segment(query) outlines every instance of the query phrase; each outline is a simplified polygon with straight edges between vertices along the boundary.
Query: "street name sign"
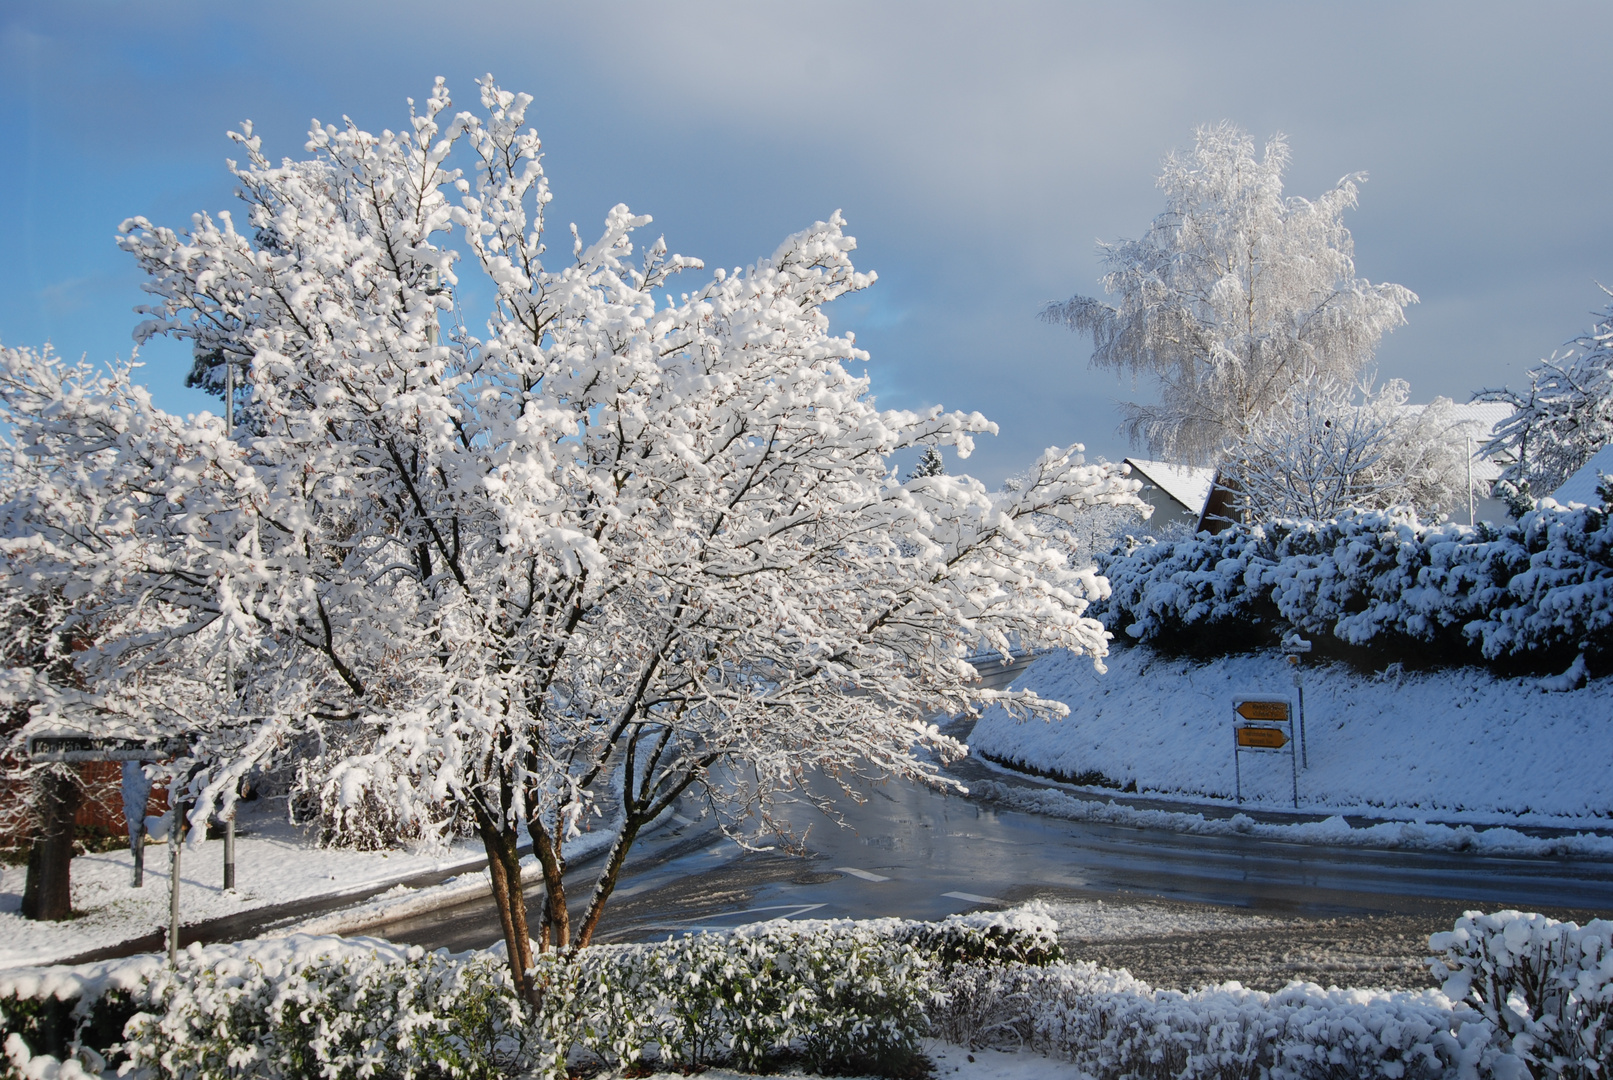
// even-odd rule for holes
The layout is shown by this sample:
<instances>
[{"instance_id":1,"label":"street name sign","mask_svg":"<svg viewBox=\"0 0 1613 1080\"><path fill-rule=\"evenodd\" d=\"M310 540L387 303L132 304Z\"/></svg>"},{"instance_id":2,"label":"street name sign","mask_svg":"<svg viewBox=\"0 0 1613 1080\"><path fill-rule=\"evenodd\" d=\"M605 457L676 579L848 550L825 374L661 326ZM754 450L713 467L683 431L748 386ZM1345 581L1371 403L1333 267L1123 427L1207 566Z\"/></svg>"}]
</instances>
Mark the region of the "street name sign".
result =
<instances>
[{"instance_id":1,"label":"street name sign","mask_svg":"<svg viewBox=\"0 0 1613 1080\"><path fill-rule=\"evenodd\" d=\"M27 738L27 753L31 760L48 762L127 761L150 761L172 756L183 749L183 744L172 740L93 736L81 734L38 734Z\"/></svg>"},{"instance_id":2,"label":"street name sign","mask_svg":"<svg viewBox=\"0 0 1613 1080\"><path fill-rule=\"evenodd\" d=\"M1269 699L1250 699L1237 702L1234 711L1245 720L1272 722L1286 722L1290 720L1289 702L1285 700Z\"/></svg>"}]
</instances>

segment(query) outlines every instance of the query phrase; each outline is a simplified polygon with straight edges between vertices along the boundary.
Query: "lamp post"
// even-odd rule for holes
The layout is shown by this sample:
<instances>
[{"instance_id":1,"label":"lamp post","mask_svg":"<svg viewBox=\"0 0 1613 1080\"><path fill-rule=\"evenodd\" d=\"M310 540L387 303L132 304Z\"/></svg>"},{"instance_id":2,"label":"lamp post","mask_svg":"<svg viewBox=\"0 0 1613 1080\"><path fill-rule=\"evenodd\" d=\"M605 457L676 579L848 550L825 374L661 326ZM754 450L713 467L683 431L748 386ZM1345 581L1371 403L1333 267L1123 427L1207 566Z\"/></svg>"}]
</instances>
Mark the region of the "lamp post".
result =
<instances>
[{"instance_id":1,"label":"lamp post","mask_svg":"<svg viewBox=\"0 0 1613 1080\"><path fill-rule=\"evenodd\" d=\"M223 890L234 891L236 874L235 853L235 807L232 803L225 817L225 828L223 858ZM226 437L233 440L234 365L226 359L225 386L225 419ZM233 676L233 664L227 640L225 646L225 666L226 693L233 699L235 690Z\"/></svg>"},{"instance_id":2,"label":"lamp post","mask_svg":"<svg viewBox=\"0 0 1613 1080\"><path fill-rule=\"evenodd\" d=\"M1467 447L1466 468L1468 501L1469 505L1469 525L1471 529L1475 524L1475 503L1473 489L1472 467L1473 457L1473 441L1470 434L1466 440Z\"/></svg>"}]
</instances>

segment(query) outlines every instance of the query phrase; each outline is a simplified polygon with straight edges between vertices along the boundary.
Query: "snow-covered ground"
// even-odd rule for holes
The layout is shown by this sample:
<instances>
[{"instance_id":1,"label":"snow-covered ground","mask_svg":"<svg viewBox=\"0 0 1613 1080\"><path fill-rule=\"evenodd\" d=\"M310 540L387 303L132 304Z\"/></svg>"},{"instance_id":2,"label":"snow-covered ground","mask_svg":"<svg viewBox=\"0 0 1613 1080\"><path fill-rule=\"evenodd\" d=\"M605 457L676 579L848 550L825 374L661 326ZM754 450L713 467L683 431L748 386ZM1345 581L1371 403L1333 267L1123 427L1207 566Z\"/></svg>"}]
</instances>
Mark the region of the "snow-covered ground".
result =
<instances>
[{"instance_id":1,"label":"snow-covered ground","mask_svg":"<svg viewBox=\"0 0 1613 1080\"><path fill-rule=\"evenodd\" d=\"M1306 665L1304 695L1308 766L1298 774L1301 810L1411 820L1613 829L1613 699L1607 680L1596 680L1575 691L1548 692L1534 679L1504 680L1477 669L1364 676L1340 664ZM980 718L969 745L992 757L1070 776L1095 772L1130 790L1193 802L1227 804L1234 800L1233 702L1236 695L1293 696L1292 668L1276 652L1233 656L1205 663L1165 657L1146 646L1116 647L1099 675L1089 660L1060 653L1043 657L1015 685L1069 704L1070 716L1050 724L1014 721L995 708ZM1241 754L1244 802L1251 807L1282 810L1292 807L1291 763L1286 752Z\"/></svg>"},{"instance_id":2,"label":"snow-covered ground","mask_svg":"<svg viewBox=\"0 0 1613 1080\"><path fill-rule=\"evenodd\" d=\"M229 893L222 889L222 839L187 843L181 858L181 922L186 925L303 899L360 894L401 879L452 869L486 856L479 840L458 841L446 850L371 852L318 848L310 835L286 822L282 802L242 803L237 844L237 888ZM0 866L0 968L47 964L167 928L169 907L169 853L165 844L149 844L145 853L144 887L131 887L132 854L126 849L74 858L72 870L74 918L56 923L24 920L19 913L26 872L25 866ZM388 916L398 917L489 888L486 870L472 870L424 890L397 886L363 904L306 919L295 929L319 933L338 933ZM567 847L568 857L580 860L609 839L607 832L587 833Z\"/></svg>"},{"instance_id":3,"label":"snow-covered ground","mask_svg":"<svg viewBox=\"0 0 1613 1080\"><path fill-rule=\"evenodd\" d=\"M923 1049L934 1065L932 1075L938 1080L1069 1080L1090 1080L1087 1074L1074 1064L1028 1051L1012 1053L989 1049L968 1049L937 1040L926 1040ZM702 1071L699 1075L705 1080L748 1080L758 1074L738 1073L726 1069L716 1068ZM814 1073L788 1072L770 1075L776 1080L791 1080L795 1077L819 1079ZM646 1080L686 1080L685 1074L678 1072L652 1074Z\"/></svg>"},{"instance_id":4,"label":"snow-covered ground","mask_svg":"<svg viewBox=\"0 0 1613 1080\"><path fill-rule=\"evenodd\" d=\"M1076 943L1150 937L1264 929L1286 925L1291 919L1252 912L1244 909L1203 904L1172 903L1118 899L1114 900L1040 900L1035 906L1058 922L1060 942L1068 949Z\"/></svg>"}]
</instances>

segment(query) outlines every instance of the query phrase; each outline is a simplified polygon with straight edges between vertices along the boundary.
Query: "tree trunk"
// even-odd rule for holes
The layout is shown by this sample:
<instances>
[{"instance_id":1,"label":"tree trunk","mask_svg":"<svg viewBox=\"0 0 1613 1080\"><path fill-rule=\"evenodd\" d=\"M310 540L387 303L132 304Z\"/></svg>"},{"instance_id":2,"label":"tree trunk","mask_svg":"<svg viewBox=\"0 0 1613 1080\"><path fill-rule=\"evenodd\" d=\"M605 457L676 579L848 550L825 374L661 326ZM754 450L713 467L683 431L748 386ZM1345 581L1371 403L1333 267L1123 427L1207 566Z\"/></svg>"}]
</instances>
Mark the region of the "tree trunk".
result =
<instances>
[{"instance_id":1,"label":"tree trunk","mask_svg":"<svg viewBox=\"0 0 1613 1080\"><path fill-rule=\"evenodd\" d=\"M532 837L534 851L544 878L546 895L542 929L540 940L543 950L564 949L570 944L569 912L565 901L564 876L564 863L559 850L535 813L529 823L529 832Z\"/></svg>"},{"instance_id":2,"label":"tree trunk","mask_svg":"<svg viewBox=\"0 0 1613 1080\"><path fill-rule=\"evenodd\" d=\"M43 776L39 809L40 823L39 830L32 843L21 909L22 917L43 921L55 921L67 918L71 913L71 864L75 829L74 820L82 797L76 776L65 770L52 770Z\"/></svg>"},{"instance_id":3,"label":"tree trunk","mask_svg":"<svg viewBox=\"0 0 1613 1080\"><path fill-rule=\"evenodd\" d=\"M577 948L584 948L589 945L609 897L612 892L628 852L643 822L638 818L629 816L612 847L607 863L598 880L593 897L578 933Z\"/></svg>"},{"instance_id":4,"label":"tree trunk","mask_svg":"<svg viewBox=\"0 0 1613 1080\"><path fill-rule=\"evenodd\" d=\"M536 993L530 974L533 962L516 837L513 830L493 828L483 822L478 828L489 858L489 870L494 897L505 939L508 960L518 993L531 1006L537 1006Z\"/></svg>"}]
</instances>

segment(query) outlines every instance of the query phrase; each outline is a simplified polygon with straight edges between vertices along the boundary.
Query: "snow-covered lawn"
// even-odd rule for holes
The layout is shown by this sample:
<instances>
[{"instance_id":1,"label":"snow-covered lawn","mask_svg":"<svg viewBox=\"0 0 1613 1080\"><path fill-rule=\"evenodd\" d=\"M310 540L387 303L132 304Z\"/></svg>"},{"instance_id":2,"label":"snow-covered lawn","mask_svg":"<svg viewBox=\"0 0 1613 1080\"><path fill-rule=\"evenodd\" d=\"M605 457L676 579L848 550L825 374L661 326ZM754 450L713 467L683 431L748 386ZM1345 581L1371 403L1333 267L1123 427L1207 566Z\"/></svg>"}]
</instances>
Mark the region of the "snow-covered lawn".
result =
<instances>
[{"instance_id":1,"label":"snow-covered lawn","mask_svg":"<svg viewBox=\"0 0 1613 1080\"><path fill-rule=\"evenodd\" d=\"M442 852L365 852L317 847L311 835L285 822L283 802L242 804L237 845L237 889L226 893L222 888L222 839L186 844L181 861L181 922L186 925L303 899L360 894L405 878L452 869L486 856L480 840L461 840ZM57 923L27 921L18 914L26 875L25 866L0 866L0 968L47 964L145 935L167 927L169 898L169 851L164 844L149 844L145 853L145 883L139 890L131 886L132 854L126 849L74 858L72 872L74 918ZM361 905L305 920L298 928L333 934L372 920L384 912L395 917L488 887L485 870L471 871L427 889L394 888ZM567 849L572 859L579 859L609 837L604 832L586 834Z\"/></svg>"},{"instance_id":2,"label":"snow-covered lawn","mask_svg":"<svg viewBox=\"0 0 1613 1080\"><path fill-rule=\"evenodd\" d=\"M1304 694L1308 765L1298 777L1301 810L1412 820L1613 829L1613 695L1606 679L1566 692L1548 692L1534 679L1503 680L1477 669L1364 676L1340 664L1306 666ZM1062 721L1018 723L995 709L984 714L968 740L973 748L995 758L1073 776L1096 772L1127 789L1205 803L1232 803L1235 789L1232 704L1236 694L1293 695L1292 670L1279 653L1237 655L1203 663L1165 657L1146 646L1116 647L1099 675L1088 660L1060 653L1042 657L1015 685L1067 703L1072 713ZM1292 806L1291 759L1284 753L1244 753L1242 759L1244 801L1250 808L1285 809Z\"/></svg>"}]
</instances>

